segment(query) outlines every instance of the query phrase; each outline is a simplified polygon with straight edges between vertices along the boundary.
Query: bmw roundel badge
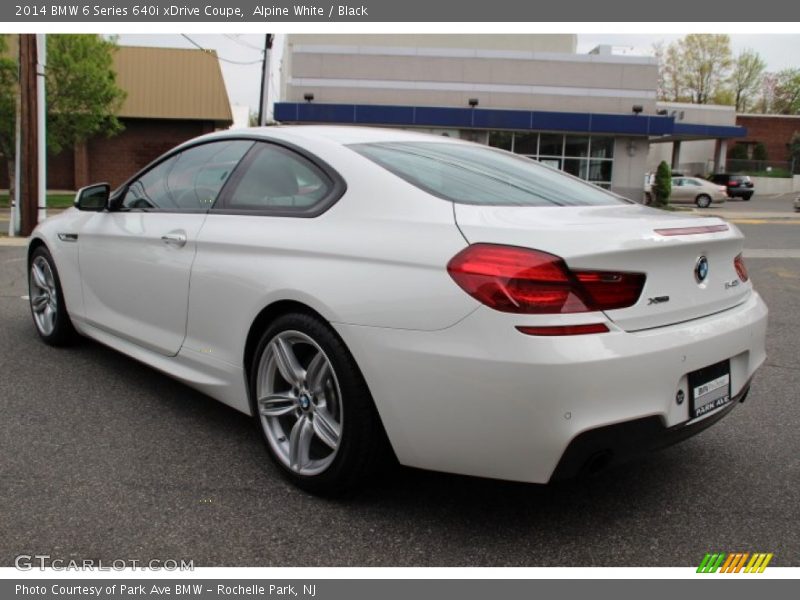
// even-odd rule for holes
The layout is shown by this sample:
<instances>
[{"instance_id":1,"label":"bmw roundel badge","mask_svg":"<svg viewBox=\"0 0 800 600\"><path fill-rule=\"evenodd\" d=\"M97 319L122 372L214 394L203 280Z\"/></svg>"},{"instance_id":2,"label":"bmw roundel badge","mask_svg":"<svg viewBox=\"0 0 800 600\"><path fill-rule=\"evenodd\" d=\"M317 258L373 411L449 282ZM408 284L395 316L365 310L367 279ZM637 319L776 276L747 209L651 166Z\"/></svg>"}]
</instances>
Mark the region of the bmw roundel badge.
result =
<instances>
[{"instance_id":1,"label":"bmw roundel badge","mask_svg":"<svg viewBox=\"0 0 800 600\"><path fill-rule=\"evenodd\" d=\"M695 278L698 283L702 283L708 277L709 266L707 258L704 256L700 256L697 261L694 270Z\"/></svg>"}]
</instances>

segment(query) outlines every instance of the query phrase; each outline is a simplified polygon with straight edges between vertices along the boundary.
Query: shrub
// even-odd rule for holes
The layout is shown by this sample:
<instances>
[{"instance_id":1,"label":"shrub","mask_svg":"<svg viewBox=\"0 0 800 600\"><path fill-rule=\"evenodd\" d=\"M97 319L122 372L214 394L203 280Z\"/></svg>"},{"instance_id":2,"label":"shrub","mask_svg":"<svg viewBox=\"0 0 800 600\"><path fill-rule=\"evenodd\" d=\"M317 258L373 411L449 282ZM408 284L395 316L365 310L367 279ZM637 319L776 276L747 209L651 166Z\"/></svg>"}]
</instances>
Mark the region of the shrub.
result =
<instances>
[{"instance_id":1,"label":"shrub","mask_svg":"<svg viewBox=\"0 0 800 600\"><path fill-rule=\"evenodd\" d=\"M740 160L744 160L748 159L747 150L746 144L740 143L736 143L729 153L728 158L733 159Z\"/></svg>"},{"instance_id":2,"label":"shrub","mask_svg":"<svg viewBox=\"0 0 800 600\"><path fill-rule=\"evenodd\" d=\"M671 180L672 174L670 166L666 161L662 161L658 167L652 187L652 193L655 207L663 207L667 206L669 198L671 194Z\"/></svg>"}]
</instances>

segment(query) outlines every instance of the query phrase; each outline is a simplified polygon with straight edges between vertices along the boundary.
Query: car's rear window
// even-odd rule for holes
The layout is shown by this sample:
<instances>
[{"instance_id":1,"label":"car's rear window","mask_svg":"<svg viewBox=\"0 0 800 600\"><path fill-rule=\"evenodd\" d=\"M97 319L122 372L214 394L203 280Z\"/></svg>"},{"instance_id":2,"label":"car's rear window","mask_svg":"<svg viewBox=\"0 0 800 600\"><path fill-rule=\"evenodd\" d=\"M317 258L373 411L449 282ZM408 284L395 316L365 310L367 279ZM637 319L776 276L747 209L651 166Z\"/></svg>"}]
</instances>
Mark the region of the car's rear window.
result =
<instances>
[{"instance_id":1,"label":"car's rear window","mask_svg":"<svg viewBox=\"0 0 800 600\"><path fill-rule=\"evenodd\" d=\"M491 148L477 145L440 142L386 142L349 145L350 148L412 184L432 194L457 203L485 205L532 206L571 206L623 204L631 202L587 182L541 164L534 160Z\"/></svg>"}]
</instances>

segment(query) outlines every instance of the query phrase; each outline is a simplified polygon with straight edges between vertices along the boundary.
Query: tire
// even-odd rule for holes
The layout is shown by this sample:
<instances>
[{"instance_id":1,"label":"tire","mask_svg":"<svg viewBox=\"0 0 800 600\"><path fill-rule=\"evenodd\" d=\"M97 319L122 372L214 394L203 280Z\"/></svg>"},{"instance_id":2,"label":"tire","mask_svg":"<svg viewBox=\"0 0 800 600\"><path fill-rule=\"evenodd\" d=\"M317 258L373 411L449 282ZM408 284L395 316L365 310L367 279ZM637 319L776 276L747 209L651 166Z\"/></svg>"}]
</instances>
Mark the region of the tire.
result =
<instances>
[{"instance_id":1,"label":"tire","mask_svg":"<svg viewBox=\"0 0 800 600\"><path fill-rule=\"evenodd\" d=\"M57 269L51 255L45 246L38 246L31 255L28 267L28 280L29 302L34 325L41 339L47 344L53 346L66 346L72 344L78 337L70 318L65 301Z\"/></svg>"},{"instance_id":2,"label":"tire","mask_svg":"<svg viewBox=\"0 0 800 600\"><path fill-rule=\"evenodd\" d=\"M653 203L653 201L651 193L647 192L646 192L644 196L644 200L643 204L647 206L651 206Z\"/></svg>"},{"instance_id":3,"label":"tire","mask_svg":"<svg viewBox=\"0 0 800 600\"><path fill-rule=\"evenodd\" d=\"M712 201L710 196L703 194L697 197L695 201L696 205L700 208L707 208L711 205Z\"/></svg>"},{"instance_id":4,"label":"tire","mask_svg":"<svg viewBox=\"0 0 800 600\"><path fill-rule=\"evenodd\" d=\"M389 443L368 388L354 359L338 335L322 320L305 313L289 313L279 317L268 326L261 336L251 363L249 383L254 418L271 458L287 478L300 488L317 495L337 495L354 490L375 476L391 455Z\"/></svg>"},{"instance_id":5,"label":"tire","mask_svg":"<svg viewBox=\"0 0 800 600\"><path fill-rule=\"evenodd\" d=\"M750 201L752 197L752 194L748 194L750 195L746 195L742 196L743 201Z\"/></svg>"}]
</instances>

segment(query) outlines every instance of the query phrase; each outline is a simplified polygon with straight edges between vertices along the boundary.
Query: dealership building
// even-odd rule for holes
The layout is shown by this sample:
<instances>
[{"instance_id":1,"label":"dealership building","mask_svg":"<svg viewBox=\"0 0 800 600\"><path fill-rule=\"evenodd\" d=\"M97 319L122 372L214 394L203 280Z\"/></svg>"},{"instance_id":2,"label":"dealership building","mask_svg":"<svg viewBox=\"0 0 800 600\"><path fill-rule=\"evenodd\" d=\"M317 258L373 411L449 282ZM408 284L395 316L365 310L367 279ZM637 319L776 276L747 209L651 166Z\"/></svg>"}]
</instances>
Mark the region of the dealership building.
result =
<instances>
[{"instance_id":1,"label":"dealership building","mask_svg":"<svg viewBox=\"0 0 800 600\"><path fill-rule=\"evenodd\" d=\"M657 102L658 66L653 57L614 54L611 47L601 46L586 54L578 54L576 35L326 35L307 34L286 36L282 56L279 98L274 107L275 120L282 123L325 123L399 127L485 143L536 159L638 201L642 196L644 175L665 158L677 169L687 164L681 156L691 156L691 167L703 165L706 171L723 169L728 142L747 134L736 122L733 110ZM692 151L693 146L706 154L699 158Z\"/></svg>"}]
</instances>

